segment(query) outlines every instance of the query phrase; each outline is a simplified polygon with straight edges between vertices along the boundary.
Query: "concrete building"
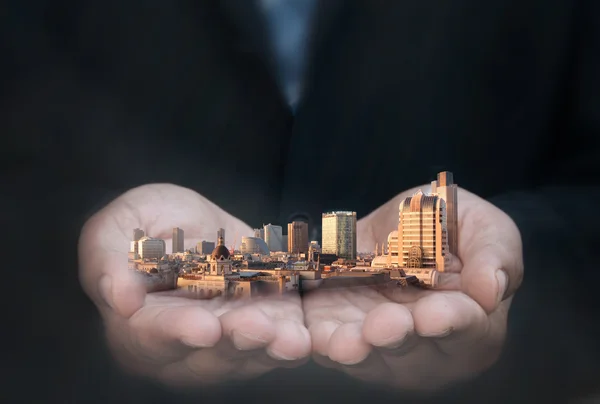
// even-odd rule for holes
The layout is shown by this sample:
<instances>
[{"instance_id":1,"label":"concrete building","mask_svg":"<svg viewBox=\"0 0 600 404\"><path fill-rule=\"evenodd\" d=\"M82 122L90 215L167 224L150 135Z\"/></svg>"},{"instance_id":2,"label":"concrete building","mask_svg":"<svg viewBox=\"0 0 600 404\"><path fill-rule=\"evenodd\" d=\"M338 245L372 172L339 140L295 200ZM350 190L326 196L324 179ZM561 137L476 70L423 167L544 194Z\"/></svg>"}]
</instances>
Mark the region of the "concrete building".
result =
<instances>
[{"instance_id":1,"label":"concrete building","mask_svg":"<svg viewBox=\"0 0 600 404\"><path fill-rule=\"evenodd\" d=\"M150 237L144 236L138 242L138 254L141 259L159 259L166 255L166 245L164 240L156 239Z\"/></svg>"},{"instance_id":2,"label":"concrete building","mask_svg":"<svg viewBox=\"0 0 600 404\"><path fill-rule=\"evenodd\" d=\"M141 229L137 228L133 230L133 236L132 240L134 241L138 241L143 237L145 236L145 232Z\"/></svg>"},{"instance_id":3,"label":"concrete building","mask_svg":"<svg viewBox=\"0 0 600 404\"><path fill-rule=\"evenodd\" d=\"M264 240L264 228L256 228L258 229L254 229L254 237L259 238L263 240Z\"/></svg>"},{"instance_id":4,"label":"concrete building","mask_svg":"<svg viewBox=\"0 0 600 404\"><path fill-rule=\"evenodd\" d=\"M138 241L145 236L145 232L141 229L137 228L133 230L133 236L130 248L130 253L132 253L133 259L137 259L139 256L138 245Z\"/></svg>"},{"instance_id":5,"label":"concrete building","mask_svg":"<svg viewBox=\"0 0 600 404\"><path fill-rule=\"evenodd\" d=\"M283 243L282 227L277 225L268 224L264 226L264 240L268 247L270 252L283 251Z\"/></svg>"},{"instance_id":6,"label":"concrete building","mask_svg":"<svg viewBox=\"0 0 600 404\"><path fill-rule=\"evenodd\" d=\"M432 184L432 189L437 192L426 195L420 190L400 203L399 210L399 220L397 236L398 266L402 268L407 275L414 275L423 283L428 286L434 287L438 284L439 273L444 271L449 261L449 240L448 227L452 228L453 232L457 232L457 191L452 182L452 174L446 172L438 174L438 181ZM442 194L452 199L453 206L452 225L448 226L447 204ZM454 235L453 243L456 243L456 235Z\"/></svg>"},{"instance_id":7,"label":"concrete building","mask_svg":"<svg viewBox=\"0 0 600 404\"><path fill-rule=\"evenodd\" d=\"M184 232L182 229L175 227L177 228L173 228L172 241L172 253L184 252Z\"/></svg>"},{"instance_id":8,"label":"concrete building","mask_svg":"<svg viewBox=\"0 0 600 404\"><path fill-rule=\"evenodd\" d=\"M300 221L295 221L288 224L287 251L292 254L308 253L309 248L308 229L308 223Z\"/></svg>"},{"instance_id":9,"label":"concrete building","mask_svg":"<svg viewBox=\"0 0 600 404\"><path fill-rule=\"evenodd\" d=\"M269 255L270 253L269 249L266 243L263 239L256 237L249 237L243 236L241 240L240 251L243 254L252 254Z\"/></svg>"},{"instance_id":10,"label":"concrete building","mask_svg":"<svg viewBox=\"0 0 600 404\"><path fill-rule=\"evenodd\" d=\"M217 239L218 241L221 237L225 242L225 229L221 228L217 230Z\"/></svg>"},{"instance_id":11,"label":"concrete building","mask_svg":"<svg viewBox=\"0 0 600 404\"><path fill-rule=\"evenodd\" d=\"M438 173L437 180L431 183L431 191L432 195L437 195L445 201L446 207L446 221L448 245L449 252L454 255L457 255L458 251L458 188L454 181L452 173L446 171Z\"/></svg>"},{"instance_id":12,"label":"concrete building","mask_svg":"<svg viewBox=\"0 0 600 404\"><path fill-rule=\"evenodd\" d=\"M356 212L340 211L325 213L322 216L322 254L333 254L341 258L350 259L356 259L357 253L356 226L357 221L356 216Z\"/></svg>"},{"instance_id":13,"label":"concrete building","mask_svg":"<svg viewBox=\"0 0 600 404\"><path fill-rule=\"evenodd\" d=\"M215 242L205 241L204 240L198 243L196 248L198 254L206 255L210 254L214 250L216 246Z\"/></svg>"},{"instance_id":14,"label":"concrete building","mask_svg":"<svg viewBox=\"0 0 600 404\"><path fill-rule=\"evenodd\" d=\"M288 252L288 235L282 235L282 252Z\"/></svg>"}]
</instances>

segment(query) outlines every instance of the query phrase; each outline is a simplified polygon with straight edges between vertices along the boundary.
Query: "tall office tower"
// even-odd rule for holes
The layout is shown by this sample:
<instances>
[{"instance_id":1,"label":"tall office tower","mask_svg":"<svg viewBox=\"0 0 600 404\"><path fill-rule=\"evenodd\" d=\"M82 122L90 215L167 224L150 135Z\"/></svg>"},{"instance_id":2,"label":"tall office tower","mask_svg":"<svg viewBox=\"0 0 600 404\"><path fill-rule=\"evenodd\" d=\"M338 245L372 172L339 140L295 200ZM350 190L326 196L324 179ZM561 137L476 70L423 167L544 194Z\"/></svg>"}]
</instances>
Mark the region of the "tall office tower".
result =
<instances>
[{"instance_id":1,"label":"tall office tower","mask_svg":"<svg viewBox=\"0 0 600 404\"><path fill-rule=\"evenodd\" d=\"M357 251L356 228L357 219L356 218L356 212L340 211L325 213L322 216L322 254L334 254L341 258L348 259L356 259Z\"/></svg>"},{"instance_id":2,"label":"tall office tower","mask_svg":"<svg viewBox=\"0 0 600 404\"><path fill-rule=\"evenodd\" d=\"M140 258L145 259L160 259L165 256L166 251L166 246L165 241L160 239L156 239L146 236L141 238L138 242L138 249Z\"/></svg>"},{"instance_id":3,"label":"tall office tower","mask_svg":"<svg viewBox=\"0 0 600 404\"><path fill-rule=\"evenodd\" d=\"M438 173L437 177L437 181L433 181L431 185L432 190L432 194L436 194L444 200L446 204L446 208L447 228L449 252L456 256L458 253L458 198L457 194L458 190L457 184L454 183L453 174L447 171Z\"/></svg>"},{"instance_id":4,"label":"tall office tower","mask_svg":"<svg viewBox=\"0 0 600 404\"><path fill-rule=\"evenodd\" d=\"M177 228L173 228L172 241L172 253L175 253L184 252L184 232L182 229L175 227Z\"/></svg>"},{"instance_id":5,"label":"tall office tower","mask_svg":"<svg viewBox=\"0 0 600 404\"><path fill-rule=\"evenodd\" d=\"M133 230L133 238L132 240L137 242L138 241L143 237L145 236L144 230L137 228Z\"/></svg>"},{"instance_id":6,"label":"tall office tower","mask_svg":"<svg viewBox=\"0 0 600 404\"><path fill-rule=\"evenodd\" d=\"M264 226L264 239L270 251L273 252L282 251L283 247L282 227L276 225L268 224Z\"/></svg>"},{"instance_id":7,"label":"tall office tower","mask_svg":"<svg viewBox=\"0 0 600 404\"><path fill-rule=\"evenodd\" d=\"M264 228L256 228L258 229L254 229L254 236L255 238L259 238L264 240Z\"/></svg>"},{"instance_id":8,"label":"tall office tower","mask_svg":"<svg viewBox=\"0 0 600 404\"><path fill-rule=\"evenodd\" d=\"M197 243L201 245L200 247L200 251L198 251L198 253L203 254L211 254L214 249L215 249L216 244L215 242L205 241L200 242L202 243Z\"/></svg>"},{"instance_id":9,"label":"tall office tower","mask_svg":"<svg viewBox=\"0 0 600 404\"><path fill-rule=\"evenodd\" d=\"M420 189L417 193L401 202L399 206L398 243L398 261L400 266L406 268L418 268L434 270L443 272L447 263L448 244L446 222L446 202L436 194L424 195Z\"/></svg>"},{"instance_id":10,"label":"tall office tower","mask_svg":"<svg viewBox=\"0 0 600 404\"><path fill-rule=\"evenodd\" d=\"M133 254L134 259L138 258L139 251L138 250L138 241L145 236L144 230L137 228L133 230L133 238L131 244L130 252L134 253Z\"/></svg>"},{"instance_id":11,"label":"tall office tower","mask_svg":"<svg viewBox=\"0 0 600 404\"><path fill-rule=\"evenodd\" d=\"M217 232L217 239L218 241L221 237L224 241L225 239L225 229L221 228L219 228Z\"/></svg>"},{"instance_id":12,"label":"tall office tower","mask_svg":"<svg viewBox=\"0 0 600 404\"><path fill-rule=\"evenodd\" d=\"M282 252L288 252L288 235L282 235Z\"/></svg>"},{"instance_id":13,"label":"tall office tower","mask_svg":"<svg viewBox=\"0 0 600 404\"><path fill-rule=\"evenodd\" d=\"M308 253L309 240L308 237L308 223L300 221L295 221L288 224L287 251L292 254Z\"/></svg>"}]
</instances>

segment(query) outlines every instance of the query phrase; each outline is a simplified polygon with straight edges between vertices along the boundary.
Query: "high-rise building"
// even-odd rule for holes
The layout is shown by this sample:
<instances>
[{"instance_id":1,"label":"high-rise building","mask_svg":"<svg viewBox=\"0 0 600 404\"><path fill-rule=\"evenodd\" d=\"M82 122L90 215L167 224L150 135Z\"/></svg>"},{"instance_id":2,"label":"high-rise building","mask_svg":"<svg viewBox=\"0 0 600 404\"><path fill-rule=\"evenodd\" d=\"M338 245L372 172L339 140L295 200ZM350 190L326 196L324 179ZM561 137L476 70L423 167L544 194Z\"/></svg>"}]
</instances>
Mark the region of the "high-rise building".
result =
<instances>
[{"instance_id":1,"label":"high-rise building","mask_svg":"<svg viewBox=\"0 0 600 404\"><path fill-rule=\"evenodd\" d=\"M132 240L137 242L138 241L143 237L145 236L145 232L141 229L137 228L133 230L133 236Z\"/></svg>"},{"instance_id":2,"label":"high-rise building","mask_svg":"<svg viewBox=\"0 0 600 404\"><path fill-rule=\"evenodd\" d=\"M287 249L288 253L295 254L308 253L309 240L308 237L308 223L300 221L295 221L288 224Z\"/></svg>"},{"instance_id":3,"label":"high-rise building","mask_svg":"<svg viewBox=\"0 0 600 404\"><path fill-rule=\"evenodd\" d=\"M450 172L446 171L438 173L437 180L432 182L431 187L431 193L440 197L445 201L446 207L446 214L447 232L449 252L456 256L458 252L458 186L454 183L453 174Z\"/></svg>"},{"instance_id":4,"label":"high-rise building","mask_svg":"<svg viewBox=\"0 0 600 404\"><path fill-rule=\"evenodd\" d=\"M136 260L139 254L138 247L138 241L145 236L144 230L137 228L133 230L133 236L131 244L130 252L133 253L133 256Z\"/></svg>"},{"instance_id":5,"label":"high-rise building","mask_svg":"<svg viewBox=\"0 0 600 404\"><path fill-rule=\"evenodd\" d=\"M448 246L446 220L446 202L436 194L425 195L420 189L417 193L401 202L399 207L398 244L398 262L401 267L411 269L429 269L443 272L447 261Z\"/></svg>"},{"instance_id":6,"label":"high-rise building","mask_svg":"<svg viewBox=\"0 0 600 404\"><path fill-rule=\"evenodd\" d=\"M264 228L256 228L258 229L254 229L254 237L259 238L264 240Z\"/></svg>"},{"instance_id":7,"label":"high-rise building","mask_svg":"<svg viewBox=\"0 0 600 404\"><path fill-rule=\"evenodd\" d=\"M172 242L172 253L175 253L184 252L184 231L178 227L174 228L173 227Z\"/></svg>"},{"instance_id":8,"label":"high-rise building","mask_svg":"<svg viewBox=\"0 0 600 404\"><path fill-rule=\"evenodd\" d=\"M197 244L197 248L196 246L197 253L205 255L207 254L211 254L213 250L214 250L216 245L215 242L206 241L202 241L198 243Z\"/></svg>"},{"instance_id":9,"label":"high-rise building","mask_svg":"<svg viewBox=\"0 0 600 404\"><path fill-rule=\"evenodd\" d=\"M217 232L217 240L218 240L222 238L225 242L225 229L221 228L219 228Z\"/></svg>"},{"instance_id":10,"label":"high-rise building","mask_svg":"<svg viewBox=\"0 0 600 404\"><path fill-rule=\"evenodd\" d=\"M282 227L277 225L268 224L264 226L264 239L268 247L271 252L278 251L283 251L283 245Z\"/></svg>"},{"instance_id":11,"label":"high-rise building","mask_svg":"<svg viewBox=\"0 0 600 404\"><path fill-rule=\"evenodd\" d=\"M138 240L138 253L141 259L159 259L166 255L166 246L165 241L160 239L156 239L149 237L145 236Z\"/></svg>"},{"instance_id":12,"label":"high-rise building","mask_svg":"<svg viewBox=\"0 0 600 404\"><path fill-rule=\"evenodd\" d=\"M340 211L325 213L322 216L322 254L334 254L341 258L352 260L356 259L357 251L356 226L357 221L356 216L356 212Z\"/></svg>"},{"instance_id":13,"label":"high-rise building","mask_svg":"<svg viewBox=\"0 0 600 404\"><path fill-rule=\"evenodd\" d=\"M282 252L288 252L288 235L282 235Z\"/></svg>"}]
</instances>

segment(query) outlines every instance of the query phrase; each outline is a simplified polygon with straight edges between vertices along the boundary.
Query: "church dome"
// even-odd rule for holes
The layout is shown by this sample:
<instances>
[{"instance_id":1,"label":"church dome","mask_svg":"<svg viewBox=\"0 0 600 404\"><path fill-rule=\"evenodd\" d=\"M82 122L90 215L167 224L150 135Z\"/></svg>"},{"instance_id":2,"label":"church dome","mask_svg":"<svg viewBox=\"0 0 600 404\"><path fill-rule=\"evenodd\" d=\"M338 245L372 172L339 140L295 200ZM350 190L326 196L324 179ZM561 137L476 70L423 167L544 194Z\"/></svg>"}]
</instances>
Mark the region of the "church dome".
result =
<instances>
[{"instance_id":1,"label":"church dome","mask_svg":"<svg viewBox=\"0 0 600 404\"><path fill-rule=\"evenodd\" d=\"M216 260L220 259L222 257L225 259L229 259L230 255L230 252L224 244L223 238L219 238L218 243L218 244L211 254L211 257Z\"/></svg>"}]
</instances>

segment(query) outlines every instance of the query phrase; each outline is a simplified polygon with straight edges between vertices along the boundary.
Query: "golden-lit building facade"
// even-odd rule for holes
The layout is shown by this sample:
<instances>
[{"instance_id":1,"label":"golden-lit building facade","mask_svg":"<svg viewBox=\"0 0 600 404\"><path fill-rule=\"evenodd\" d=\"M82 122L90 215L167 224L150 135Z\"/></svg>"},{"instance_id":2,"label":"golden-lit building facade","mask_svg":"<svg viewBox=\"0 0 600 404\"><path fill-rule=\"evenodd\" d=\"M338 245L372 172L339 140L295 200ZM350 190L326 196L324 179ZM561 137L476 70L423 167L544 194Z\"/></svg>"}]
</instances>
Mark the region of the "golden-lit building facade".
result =
<instances>
[{"instance_id":1,"label":"golden-lit building facade","mask_svg":"<svg viewBox=\"0 0 600 404\"><path fill-rule=\"evenodd\" d=\"M300 221L295 221L288 224L287 251L291 254L303 254L308 253L309 246L308 227L308 223Z\"/></svg>"},{"instance_id":2,"label":"golden-lit building facade","mask_svg":"<svg viewBox=\"0 0 600 404\"><path fill-rule=\"evenodd\" d=\"M425 284L434 287L438 284L439 272L443 272L448 262L448 248L446 216L446 202L437 195L426 195L419 190L416 194L402 201L399 208L398 243L398 256L399 266L405 269L405 273L417 276Z\"/></svg>"}]
</instances>

